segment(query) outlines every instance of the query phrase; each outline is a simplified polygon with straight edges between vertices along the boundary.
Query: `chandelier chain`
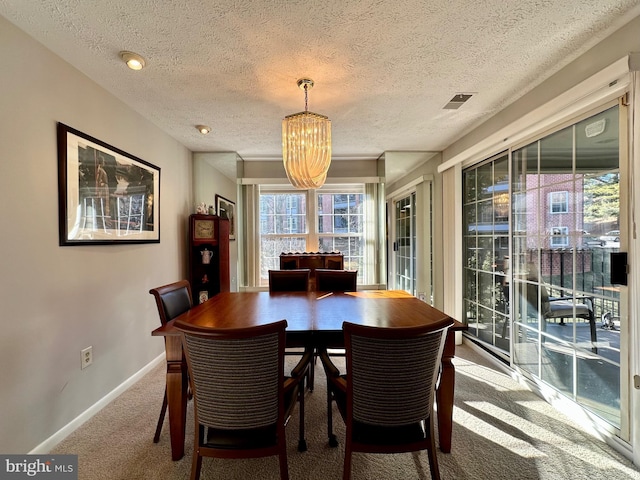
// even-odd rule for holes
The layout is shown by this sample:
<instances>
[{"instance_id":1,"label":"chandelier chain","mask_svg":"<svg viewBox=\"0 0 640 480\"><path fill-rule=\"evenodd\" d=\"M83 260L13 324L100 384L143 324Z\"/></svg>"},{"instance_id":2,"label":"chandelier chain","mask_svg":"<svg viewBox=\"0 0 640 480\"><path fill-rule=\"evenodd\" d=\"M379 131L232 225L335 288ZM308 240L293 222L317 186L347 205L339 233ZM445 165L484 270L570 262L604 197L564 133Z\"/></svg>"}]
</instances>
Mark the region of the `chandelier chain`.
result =
<instances>
[{"instance_id":1,"label":"chandelier chain","mask_svg":"<svg viewBox=\"0 0 640 480\"><path fill-rule=\"evenodd\" d=\"M305 97L305 112L309 111L308 110L308 85L306 84L304 85Z\"/></svg>"}]
</instances>

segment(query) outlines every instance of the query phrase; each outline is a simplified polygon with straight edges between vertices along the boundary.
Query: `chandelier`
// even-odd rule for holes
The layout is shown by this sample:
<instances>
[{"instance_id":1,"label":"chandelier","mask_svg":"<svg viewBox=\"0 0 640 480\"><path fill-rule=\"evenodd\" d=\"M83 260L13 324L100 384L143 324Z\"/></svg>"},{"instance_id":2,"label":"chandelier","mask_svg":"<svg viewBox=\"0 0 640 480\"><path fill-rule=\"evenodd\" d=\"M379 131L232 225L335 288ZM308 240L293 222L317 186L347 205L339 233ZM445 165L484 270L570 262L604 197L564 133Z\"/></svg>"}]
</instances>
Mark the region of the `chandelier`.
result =
<instances>
[{"instance_id":1,"label":"chandelier","mask_svg":"<svg viewBox=\"0 0 640 480\"><path fill-rule=\"evenodd\" d=\"M305 91L305 111L287 116L282 121L282 136L283 164L290 183L297 189L313 189L320 188L325 182L331 159L331 121L325 116L308 111L307 107L308 97L308 90L314 86L313 80L303 78L297 81L297 86Z\"/></svg>"}]
</instances>

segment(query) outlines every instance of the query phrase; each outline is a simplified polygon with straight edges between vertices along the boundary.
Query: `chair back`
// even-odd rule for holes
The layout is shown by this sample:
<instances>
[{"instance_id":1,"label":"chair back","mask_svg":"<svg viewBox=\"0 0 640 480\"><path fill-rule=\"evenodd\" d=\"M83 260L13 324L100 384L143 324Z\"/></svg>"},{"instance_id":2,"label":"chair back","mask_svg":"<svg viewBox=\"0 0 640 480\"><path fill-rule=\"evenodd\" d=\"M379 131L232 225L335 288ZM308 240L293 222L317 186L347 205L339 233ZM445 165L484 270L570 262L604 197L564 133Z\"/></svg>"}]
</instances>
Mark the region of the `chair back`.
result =
<instances>
[{"instance_id":1,"label":"chair back","mask_svg":"<svg viewBox=\"0 0 640 480\"><path fill-rule=\"evenodd\" d=\"M322 269L316 269L315 274L315 279L316 291L337 292L352 292L357 290L357 270L344 270Z\"/></svg>"},{"instance_id":2,"label":"chair back","mask_svg":"<svg viewBox=\"0 0 640 480\"><path fill-rule=\"evenodd\" d=\"M266 325L237 329L216 329L197 327L178 321L175 325L182 333L182 339L194 396L194 406L197 424L207 427L230 430L259 428L274 425L284 416L282 387L284 379L284 359L286 319Z\"/></svg>"},{"instance_id":3,"label":"chair back","mask_svg":"<svg viewBox=\"0 0 640 480\"><path fill-rule=\"evenodd\" d=\"M148 292L154 296L162 325L189 310L193 305L191 289L190 284L186 279L166 285L152 289Z\"/></svg>"},{"instance_id":4,"label":"chair back","mask_svg":"<svg viewBox=\"0 0 640 480\"><path fill-rule=\"evenodd\" d=\"M400 426L413 424L430 418L433 410L435 388L440 368L443 348L447 330L454 323L450 318L432 325L402 328L382 328L365 326L344 322L343 327L345 338L347 374L348 378L347 403L347 416L351 415L353 420L371 425L382 426Z\"/></svg>"},{"instance_id":5,"label":"chair back","mask_svg":"<svg viewBox=\"0 0 640 480\"><path fill-rule=\"evenodd\" d=\"M296 259L291 259L289 260L281 260L281 269L284 270L289 270L296 269L298 268L297 261Z\"/></svg>"},{"instance_id":6,"label":"chair back","mask_svg":"<svg viewBox=\"0 0 640 480\"><path fill-rule=\"evenodd\" d=\"M272 292L299 291L308 291L309 289L310 269L296 269L292 270L269 270L269 291Z\"/></svg>"},{"instance_id":7,"label":"chair back","mask_svg":"<svg viewBox=\"0 0 640 480\"><path fill-rule=\"evenodd\" d=\"M548 316L551 312L550 301L547 288L544 284L533 283L527 282L524 287L525 293L525 299L527 308L526 310L526 314L531 317L537 317L539 313L544 317Z\"/></svg>"},{"instance_id":8,"label":"chair back","mask_svg":"<svg viewBox=\"0 0 640 480\"><path fill-rule=\"evenodd\" d=\"M344 265L342 254L338 259L334 259L328 258L326 263L326 267L327 269L336 270L342 270Z\"/></svg>"}]
</instances>

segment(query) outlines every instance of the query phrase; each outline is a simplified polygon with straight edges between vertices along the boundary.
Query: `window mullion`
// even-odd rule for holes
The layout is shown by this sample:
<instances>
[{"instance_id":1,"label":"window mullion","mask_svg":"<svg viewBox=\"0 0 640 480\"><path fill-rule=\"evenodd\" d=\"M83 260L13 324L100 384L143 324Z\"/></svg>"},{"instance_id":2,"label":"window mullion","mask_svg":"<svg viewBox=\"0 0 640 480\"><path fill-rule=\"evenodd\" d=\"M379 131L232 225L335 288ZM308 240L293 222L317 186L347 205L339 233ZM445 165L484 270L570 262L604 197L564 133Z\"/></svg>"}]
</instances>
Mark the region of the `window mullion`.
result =
<instances>
[{"instance_id":1,"label":"window mullion","mask_svg":"<svg viewBox=\"0 0 640 480\"><path fill-rule=\"evenodd\" d=\"M307 251L314 252L319 251L318 221L317 209L318 197L317 190L307 190Z\"/></svg>"}]
</instances>

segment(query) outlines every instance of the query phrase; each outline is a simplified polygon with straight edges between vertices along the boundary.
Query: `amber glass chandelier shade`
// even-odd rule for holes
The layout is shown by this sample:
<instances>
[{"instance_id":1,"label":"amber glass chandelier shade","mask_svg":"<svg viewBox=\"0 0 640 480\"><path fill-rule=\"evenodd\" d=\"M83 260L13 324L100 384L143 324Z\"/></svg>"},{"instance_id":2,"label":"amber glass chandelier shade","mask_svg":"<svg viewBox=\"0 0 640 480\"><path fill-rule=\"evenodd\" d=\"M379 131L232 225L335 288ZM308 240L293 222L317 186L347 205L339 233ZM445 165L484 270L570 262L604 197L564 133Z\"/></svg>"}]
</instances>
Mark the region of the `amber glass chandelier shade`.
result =
<instances>
[{"instance_id":1,"label":"amber glass chandelier shade","mask_svg":"<svg viewBox=\"0 0 640 480\"><path fill-rule=\"evenodd\" d=\"M331 122L328 117L311 112L307 111L285 117L282 123L283 145L283 161L285 170L291 184L297 189L313 189L320 188L325 182L331 159Z\"/></svg>"}]
</instances>

